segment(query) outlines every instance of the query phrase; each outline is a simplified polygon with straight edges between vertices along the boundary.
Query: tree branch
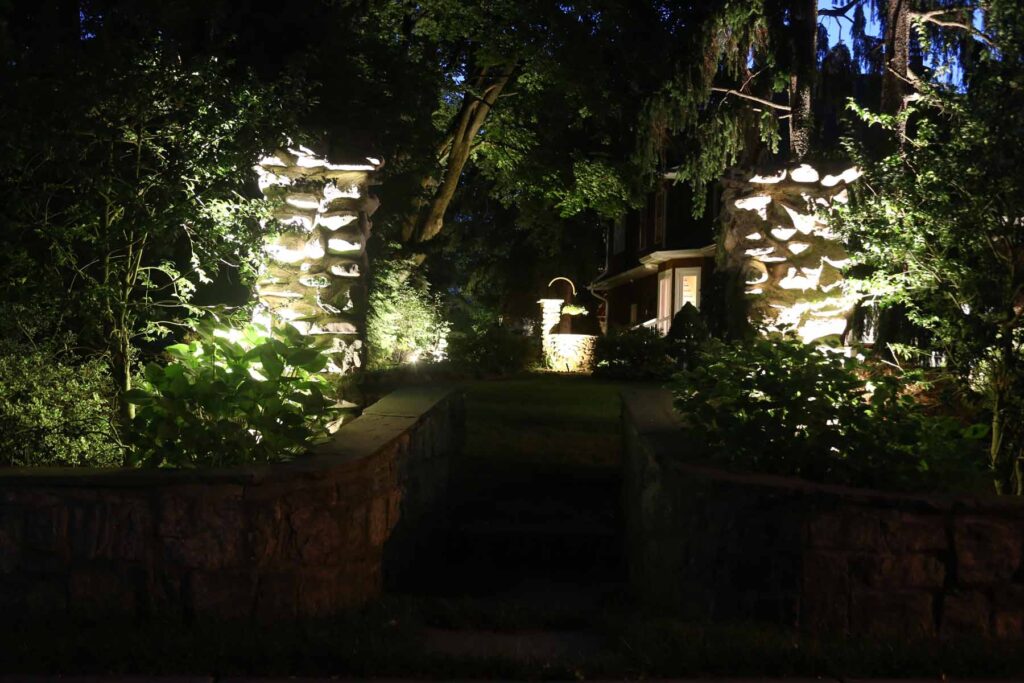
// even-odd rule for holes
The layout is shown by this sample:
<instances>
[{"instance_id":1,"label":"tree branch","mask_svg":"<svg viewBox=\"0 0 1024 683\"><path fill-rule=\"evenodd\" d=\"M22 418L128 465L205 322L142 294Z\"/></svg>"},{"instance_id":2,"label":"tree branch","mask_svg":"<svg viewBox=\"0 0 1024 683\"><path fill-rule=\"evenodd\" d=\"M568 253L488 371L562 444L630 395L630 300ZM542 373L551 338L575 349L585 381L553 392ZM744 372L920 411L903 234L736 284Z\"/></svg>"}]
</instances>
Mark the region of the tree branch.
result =
<instances>
[{"instance_id":1,"label":"tree branch","mask_svg":"<svg viewBox=\"0 0 1024 683\"><path fill-rule=\"evenodd\" d=\"M841 18L847 18L846 16L849 10L860 4L864 0L851 0L846 4L838 8L824 9L819 9L818 12L819 16L823 16Z\"/></svg>"},{"instance_id":2,"label":"tree branch","mask_svg":"<svg viewBox=\"0 0 1024 683\"><path fill-rule=\"evenodd\" d=\"M711 91L725 94L727 96L732 95L761 104L768 107L782 111L790 112L792 107L776 103L766 99L761 98L741 92L737 90L717 87L710 87Z\"/></svg>"},{"instance_id":3,"label":"tree branch","mask_svg":"<svg viewBox=\"0 0 1024 683\"><path fill-rule=\"evenodd\" d=\"M484 68L476 79L478 87L471 89L464 97L463 104L449 135L450 143L443 163L445 167L443 178L434 187L433 197L403 225L403 239L424 242L436 236L442 228L444 214L455 193L461 173L473 149L473 143L481 127L503 91L515 79L518 66L508 64L496 73Z\"/></svg>"},{"instance_id":4,"label":"tree branch","mask_svg":"<svg viewBox=\"0 0 1024 683\"><path fill-rule=\"evenodd\" d=\"M953 12L962 11L969 8L960 7L962 8L951 8L919 12L911 11L909 14L910 18L924 23L930 23L941 27L961 29L969 33L985 44L990 47L994 47L994 43L992 38L983 32L968 23L946 20L939 18L943 15Z\"/></svg>"}]
</instances>

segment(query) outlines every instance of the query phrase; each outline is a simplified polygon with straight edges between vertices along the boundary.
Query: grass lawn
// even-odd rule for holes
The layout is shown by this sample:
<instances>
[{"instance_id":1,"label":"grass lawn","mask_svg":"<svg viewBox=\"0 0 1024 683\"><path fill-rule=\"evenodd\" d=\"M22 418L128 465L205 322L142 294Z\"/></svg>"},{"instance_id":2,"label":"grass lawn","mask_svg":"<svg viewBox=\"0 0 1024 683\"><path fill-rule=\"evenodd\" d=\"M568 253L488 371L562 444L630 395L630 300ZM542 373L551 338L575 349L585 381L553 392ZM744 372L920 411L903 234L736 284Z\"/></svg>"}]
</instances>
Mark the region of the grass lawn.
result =
<instances>
[{"instance_id":1,"label":"grass lawn","mask_svg":"<svg viewBox=\"0 0 1024 683\"><path fill-rule=\"evenodd\" d=\"M617 384L585 377L540 374L521 378L470 383L466 389L466 433L465 454L468 459L498 460L558 466L616 467L621 459L620 424L620 402Z\"/></svg>"}]
</instances>

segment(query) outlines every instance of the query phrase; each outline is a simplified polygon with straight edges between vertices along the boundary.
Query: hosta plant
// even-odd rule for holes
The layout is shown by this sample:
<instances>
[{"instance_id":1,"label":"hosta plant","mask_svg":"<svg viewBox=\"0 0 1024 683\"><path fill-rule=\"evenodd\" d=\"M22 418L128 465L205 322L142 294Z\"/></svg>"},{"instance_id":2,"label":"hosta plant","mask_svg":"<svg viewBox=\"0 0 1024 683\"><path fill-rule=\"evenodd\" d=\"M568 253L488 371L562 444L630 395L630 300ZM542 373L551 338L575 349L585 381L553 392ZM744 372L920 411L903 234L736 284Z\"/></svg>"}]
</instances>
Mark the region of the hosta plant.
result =
<instances>
[{"instance_id":1,"label":"hosta plant","mask_svg":"<svg viewBox=\"0 0 1024 683\"><path fill-rule=\"evenodd\" d=\"M319 374L329 361L313 340L287 325L271 329L253 324L238 328L221 328L205 323L199 326L194 340L166 347L169 364L147 364L140 386L126 393L125 399L137 406L134 428L134 459L137 464L178 467L223 466L288 460L306 451L311 444L327 436L326 425L334 414L330 384Z\"/></svg>"}]
</instances>

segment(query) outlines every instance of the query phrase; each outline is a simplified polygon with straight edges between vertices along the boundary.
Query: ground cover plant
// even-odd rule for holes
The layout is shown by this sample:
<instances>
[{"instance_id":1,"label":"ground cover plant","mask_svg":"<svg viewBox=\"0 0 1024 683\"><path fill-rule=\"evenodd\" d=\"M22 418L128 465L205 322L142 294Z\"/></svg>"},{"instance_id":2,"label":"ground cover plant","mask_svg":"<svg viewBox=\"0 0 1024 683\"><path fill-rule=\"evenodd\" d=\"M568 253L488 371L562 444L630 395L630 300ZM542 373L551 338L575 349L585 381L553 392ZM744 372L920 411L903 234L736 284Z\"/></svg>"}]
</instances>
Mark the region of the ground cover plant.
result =
<instances>
[{"instance_id":1,"label":"ground cover plant","mask_svg":"<svg viewBox=\"0 0 1024 683\"><path fill-rule=\"evenodd\" d=\"M964 425L952 417L930 414L904 391L905 381L840 353L818 349L790 336L775 333L736 343L712 341L703 346L697 366L676 375L670 385L686 431L689 456L740 469L800 476L814 481L880 488L934 491L949 490L972 491L984 488L983 457L987 428L983 425Z\"/></svg>"},{"instance_id":2,"label":"ground cover plant","mask_svg":"<svg viewBox=\"0 0 1024 683\"><path fill-rule=\"evenodd\" d=\"M171 345L164 350L172 358L168 364L148 363L139 386L126 393L125 398L138 408L130 425L134 443L130 463L151 466L197 467L276 462L304 453L315 440L325 438L334 403L330 383L321 373L329 362L313 337L305 336L286 323L271 327L254 324L237 327L221 327L208 320L198 326L194 341Z\"/></svg>"}]
</instances>

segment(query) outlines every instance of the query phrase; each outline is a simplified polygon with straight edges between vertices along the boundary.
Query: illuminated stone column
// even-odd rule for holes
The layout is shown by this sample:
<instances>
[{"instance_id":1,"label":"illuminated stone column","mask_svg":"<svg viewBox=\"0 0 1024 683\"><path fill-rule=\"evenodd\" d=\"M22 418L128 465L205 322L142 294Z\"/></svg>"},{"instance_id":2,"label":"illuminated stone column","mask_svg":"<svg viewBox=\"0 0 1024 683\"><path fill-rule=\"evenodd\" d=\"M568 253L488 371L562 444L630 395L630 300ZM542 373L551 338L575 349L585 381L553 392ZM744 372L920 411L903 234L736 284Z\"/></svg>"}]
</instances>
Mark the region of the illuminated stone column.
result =
<instances>
[{"instance_id":1,"label":"illuminated stone column","mask_svg":"<svg viewBox=\"0 0 1024 683\"><path fill-rule=\"evenodd\" d=\"M368 193L372 175L382 164L372 158L361 164L332 164L302 146L279 151L256 165L261 190L267 197L283 200L274 217L283 230L267 237L266 246L269 262L257 283L257 296L273 316L285 320L305 334L329 336L330 340L328 372L345 375L364 365L364 274L367 266L365 248L371 227L370 218L380 202Z\"/></svg>"},{"instance_id":2,"label":"illuminated stone column","mask_svg":"<svg viewBox=\"0 0 1024 683\"><path fill-rule=\"evenodd\" d=\"M742 273L752 322L766 324L771 329L789 325L805 342L836 341L845 330L858 298L843 282L841 271L848 259L844 246L819 215L834 204L848 202L847 186L861 175L856 168L838 169L835 174L823 173L806 164L767 174L736 171L724 180L722 231L722 243L728 268Z\"/></svg>"},{"instance_id":3,"label":"illuminated stone column","mask_svg":"<svg viewBox=\"0 0 1024 683\"><path fill-rule=\"evenodd\" d=\"M561 310L564 300L559 298L554 299L542 299L538 301L542 308L541 326L542 349L546 364L550 367L554 352L553 344L551 339L552 335L551 330L560 322L561 316Z\"/></svg>"}]
</instances>

